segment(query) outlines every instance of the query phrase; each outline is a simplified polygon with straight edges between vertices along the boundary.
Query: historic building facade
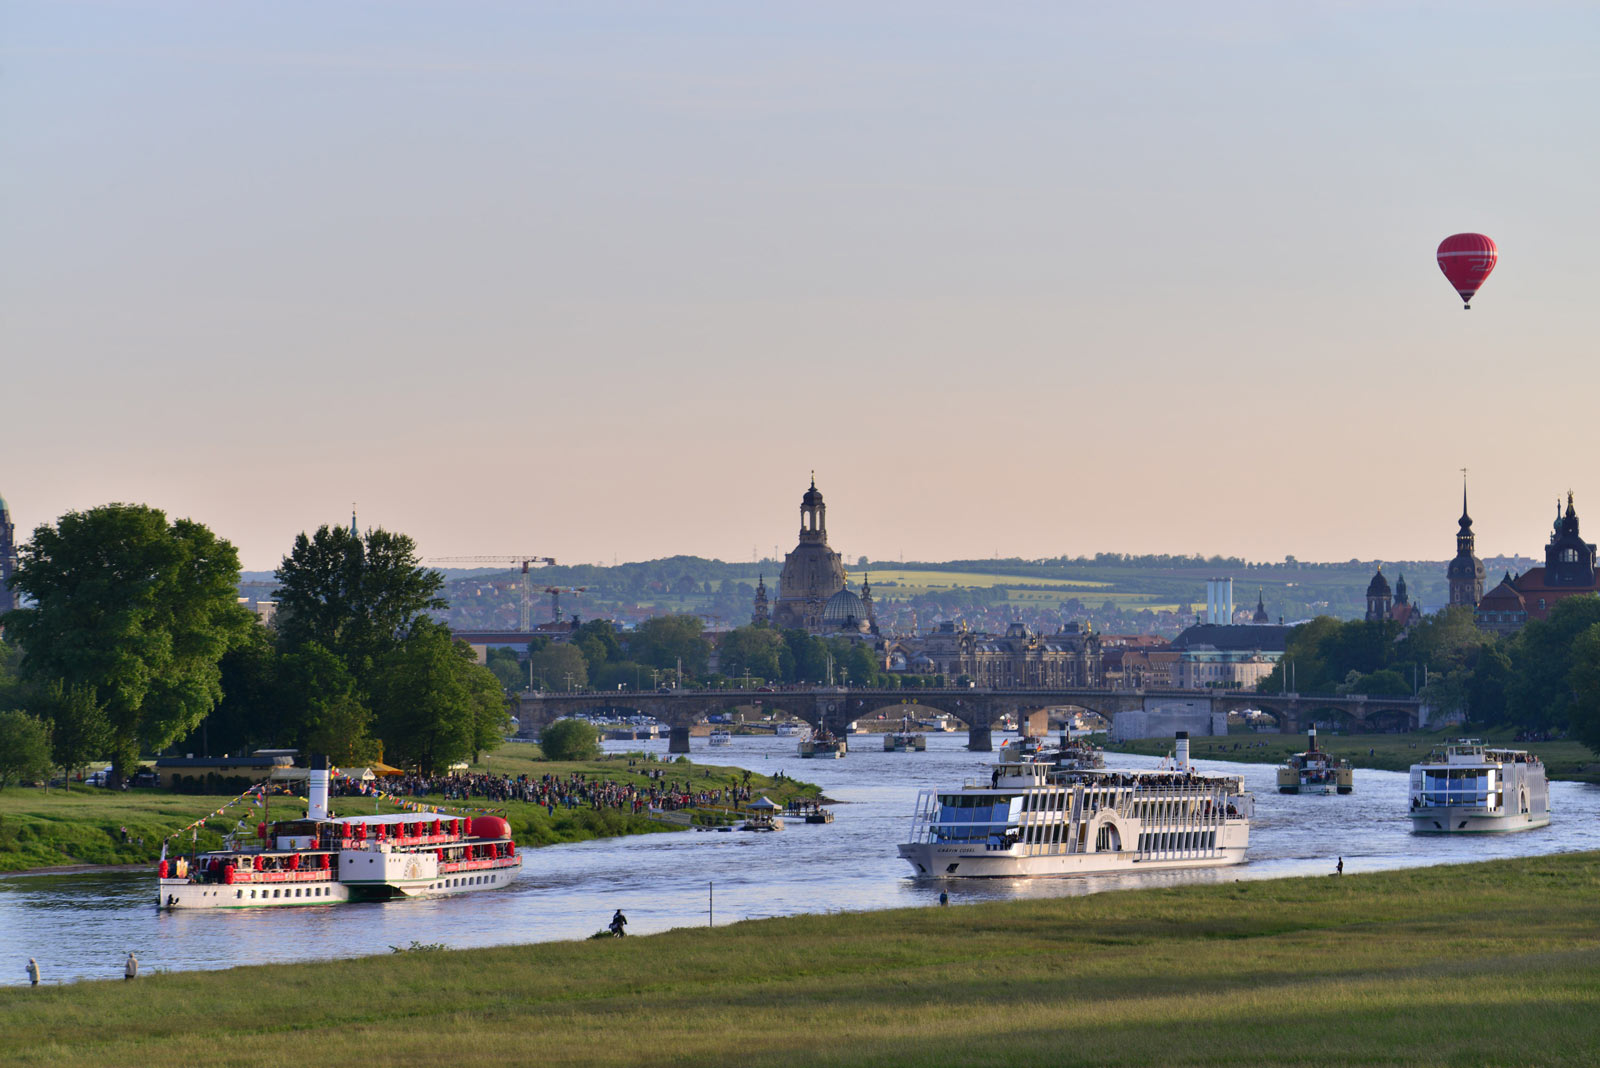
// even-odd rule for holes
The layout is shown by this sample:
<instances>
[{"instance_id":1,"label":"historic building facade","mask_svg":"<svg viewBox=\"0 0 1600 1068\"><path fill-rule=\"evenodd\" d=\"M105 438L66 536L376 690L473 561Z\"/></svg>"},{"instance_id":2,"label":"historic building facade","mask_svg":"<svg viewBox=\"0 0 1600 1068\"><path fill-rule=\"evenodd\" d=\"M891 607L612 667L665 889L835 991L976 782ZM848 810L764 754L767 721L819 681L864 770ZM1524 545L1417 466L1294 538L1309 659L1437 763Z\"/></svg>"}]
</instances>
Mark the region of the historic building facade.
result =
<instances>
[{"instance_id":1,"label":"historic building facade","mask_svg":"<svg viewBox=\"0 0 1600 1068\"><path fill-rule=\"evenodd\" d=\"M828 546L823 495L816 489L814 475L810 487L803 496L800 508L801 522L798 545L786 557L779 579L777 600L771 609L771 624L781 629L801 628L818 634L824 630L824 614L831 599L846 587L846 578L840 555ZM757 594L758 606L765 598L764 586Z\"/></svg>"},{"instance_id":2,"label":"historic building facade","mask_svg":"<svg viewBox=\"0 0 1600 1068\"><path fill-rule=\"evenodd\" d=\"M942 674L952 681L964 676L979 687L1008 688L1047 688L1100 686L1101 682L1101 653L1098 636L1072 622L1053 635L1038 635L1021 622L1010 623L1004 636L978 633L954 622L943 622L922 638L890 644L888 651L889 669Z\"/></svg>"},{"instance_id":3,"label":"historic building facade","mask_svg":"<svg viewBox=\"0 0 1600 1068\"><path fill-rule=\"evenodd\" d=\"M0 613L12 610L17 607L16 597L10 588L10 583L16 564L14 523L4 498L0 496Z\"/></svg>"},{"instance_id":4,"label":"historic building facade","mask_svg":"<svg viewBox=\"0 0 1600 1068\"><path fill-rule=\"evenodd\" d=\"M1476 607L1475 620L1482 629L1504 634L1514 633L1529 619L1546 619L1555 604L1570 597L1600 592L1596 569L1596 545L1583 541L1573 496L1569 490L1564 514L1558 501L1553 530L1546 547L1544 566L1531 568L1519 575L1507 574L1500 584L1481 598Z\"/></svg>"}]
</instances>

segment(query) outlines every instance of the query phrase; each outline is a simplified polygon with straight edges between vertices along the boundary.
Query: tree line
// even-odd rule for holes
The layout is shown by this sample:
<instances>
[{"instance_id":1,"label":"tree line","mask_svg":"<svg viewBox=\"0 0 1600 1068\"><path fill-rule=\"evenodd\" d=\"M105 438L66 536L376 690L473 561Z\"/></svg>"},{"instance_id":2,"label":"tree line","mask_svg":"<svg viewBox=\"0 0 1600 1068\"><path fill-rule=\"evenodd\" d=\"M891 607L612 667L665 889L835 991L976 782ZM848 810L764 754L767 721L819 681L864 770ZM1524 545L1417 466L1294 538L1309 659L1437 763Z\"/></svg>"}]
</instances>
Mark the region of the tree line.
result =
<instances>
[{"instance_id":1,"label":"tree line","mask_svg":"<svg viewBox=\"0 0 1600 1068\"><path fill-rule=\"evenodd\" d=\"M1259 692L1281 692L1293 679L1293 688L1303 693L1421 694L1440 711L1461 714L1467 722L1480 727L1508 727L1534 735L1569 734L1600 754L1600 596L1576 596L1556 603L1546 620L1530 620L1510 637L1500 637L1477 627L1471 606L1450 606L1402 633L1394 621L1373 623L1320 617L1290 631L1285 657L1258 686Z\"/></svg>"},{"instance_id":2,"label":"tree line","mask_svg":"<svg viewBox=\"0 0 1600 1068\"><path fill-rule=\"evenodd\" d=\"M325 526L297 537L276 572L278 609L272 626L263 626L238 600L239 563L235 547L192 519L174 520L146 505L113 504L62 516L20 547L12 586L28 604L1 617L6 651L0 666L0 752L18 742L28 761L6 759L14 778L24 762L72 770L93 757L108 757L116 779L127 777L143 755L167 751L240 754L262 746L326 752L337 762L349 764L381 759L431 772L495 744L510 722L500 683L431 614L443 609L440 575L421 566L411 539L398 533Z\"/></svg>"}]
</instances>

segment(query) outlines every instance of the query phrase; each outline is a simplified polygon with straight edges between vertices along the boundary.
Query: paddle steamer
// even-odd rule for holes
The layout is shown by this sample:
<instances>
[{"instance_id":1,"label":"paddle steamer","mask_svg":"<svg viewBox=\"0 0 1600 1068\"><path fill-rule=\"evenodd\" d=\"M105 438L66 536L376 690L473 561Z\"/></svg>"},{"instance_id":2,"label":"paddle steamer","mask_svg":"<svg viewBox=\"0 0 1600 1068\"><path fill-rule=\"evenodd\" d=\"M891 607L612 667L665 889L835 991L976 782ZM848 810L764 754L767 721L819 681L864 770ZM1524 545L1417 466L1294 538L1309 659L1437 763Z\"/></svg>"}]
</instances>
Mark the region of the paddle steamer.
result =
<instances>
[{"instance_id":1,"label":"paddle steamer","mask_svg":"<svg viewBox=\"0 0 1600 1068\"><path fill-rule=\"evenodd\" d=\"M1319 748L1315 728L1310 728L1308 735L1308 750L1293 754L1277 770L1277 785L1281 794L1350 794L1353 790L1353 769L1349 761L1335 757Z\"/></svg>"},{"instance_id":2,"label":"paddle steamer","mask_svg":"<svg viewBox=\"0 0 1600 1068\"><path fill-rule=\"evenodd\" d=\"M162 860L158 866L159 909L282 907L452 895L502 887L516 879L522 864L506 820L486 814L470 818L435 814L396 814L335 818L328 808L329 765L325 757L314 757L309 775L308 809L304 817L257 825L258 844Z\"/></svg>"},{"instance_id":3,"label":"paddle steamer","mask_svg":"<svg viewBox=\"0 0 1600 1068\"><path fill-rule=\"evenodd\" d=\"M1084 758L1074 753L1063 766L1053 758L1000 762L987 781L969 782L960 789L923 791L919 797L909 840L897 848L919 876L935 878L1067 876L1230 865L1244 862L1254 797L1244 790L1242 776L1201 775L1190 768L1188 734L1179 732L1173 768L1151 771L1116 771L1078 766Z\"/></svg>"}]
</instances>

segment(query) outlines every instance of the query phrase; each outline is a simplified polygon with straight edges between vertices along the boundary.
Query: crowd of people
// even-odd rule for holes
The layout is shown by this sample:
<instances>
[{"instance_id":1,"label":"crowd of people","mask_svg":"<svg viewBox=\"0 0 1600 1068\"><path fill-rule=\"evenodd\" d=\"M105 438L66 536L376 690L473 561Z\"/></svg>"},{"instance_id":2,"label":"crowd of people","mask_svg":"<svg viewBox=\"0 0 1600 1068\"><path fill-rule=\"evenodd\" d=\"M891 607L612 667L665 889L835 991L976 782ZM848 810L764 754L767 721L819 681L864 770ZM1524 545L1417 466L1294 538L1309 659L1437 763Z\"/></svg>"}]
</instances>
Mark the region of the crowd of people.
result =
<instances>
[{"instance_id":1,"label":"crowd of people","mask_svg":"<svg viewBox=\"0 0 1600 1068\"><path fill-rule=\"evenodd\" d=\"M563 777L548 773L541 776L470 773L428 776L409 774L368 782L337 780L332 791L339 796L372 796L379 793L405 798L441 797L447 802L485 802L493 804L513 801L540 805L552 816L559 809L613 810L641 814L650 810L673 810L703 806L736 806L752 798L749 784L721 788L693 790L689 782L670 779L664 769L650 769L643 784L619 782L575 772Z\"/></svg>"}]
</instances>

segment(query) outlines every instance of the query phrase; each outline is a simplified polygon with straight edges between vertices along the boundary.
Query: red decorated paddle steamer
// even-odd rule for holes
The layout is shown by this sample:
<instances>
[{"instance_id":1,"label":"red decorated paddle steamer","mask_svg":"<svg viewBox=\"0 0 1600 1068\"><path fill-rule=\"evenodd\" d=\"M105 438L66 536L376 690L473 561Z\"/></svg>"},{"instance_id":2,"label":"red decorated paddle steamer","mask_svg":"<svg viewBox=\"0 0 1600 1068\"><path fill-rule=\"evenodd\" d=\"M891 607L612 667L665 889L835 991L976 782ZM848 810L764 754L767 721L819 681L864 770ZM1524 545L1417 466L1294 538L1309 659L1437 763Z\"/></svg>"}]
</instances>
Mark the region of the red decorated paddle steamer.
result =
<instances>
[{"instance_id":1,"label":"red decorated paddle steamer","mask_svg":"<svg viewBox=\"0 0 1600 1068\"><path fill-rule=\"evenodd\" d=\"M497 816L462 817L430 813L378 815L335 818L328 808L329 763L325 757L313 757L309 777L308 810L302 818L259 824L257 830L258 844L161 860L158 868L160 909L281 907L452 895L507 886L520 873L521 861L506 820Z\"/></svg>"}]
</instances>

